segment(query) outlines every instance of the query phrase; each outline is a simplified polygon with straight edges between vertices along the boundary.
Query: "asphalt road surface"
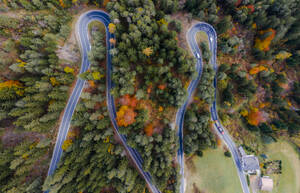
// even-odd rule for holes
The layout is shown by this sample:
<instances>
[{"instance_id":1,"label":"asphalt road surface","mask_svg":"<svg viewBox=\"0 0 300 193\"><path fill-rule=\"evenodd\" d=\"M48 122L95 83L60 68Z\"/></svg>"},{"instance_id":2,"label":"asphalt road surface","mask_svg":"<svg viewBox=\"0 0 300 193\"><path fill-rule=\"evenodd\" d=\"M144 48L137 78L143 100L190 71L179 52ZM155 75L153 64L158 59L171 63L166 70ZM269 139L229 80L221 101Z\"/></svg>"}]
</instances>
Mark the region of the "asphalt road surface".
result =
<instances>
[{"instance_id":1,"label":"asphalt road surface","mask_svg":"<svg viewBox=\"0 0 300 193\"><path fill-rule=\"evenodd\" d=\"M113 96L109 93L112 87L111 74L112 69L110 52L111 46L109 42L109 38L114 38L114 35L109 33L108 28L110 21L109 15L102 11L97 10L93 10L85 13L81 15L76 25L76 36L78 41L80 45L82 57L82 62L80 72L81 73L85 72L89 68L90 64L88 60L88 53L91 47L89 40L88 33L88 24L91 22L96 20L102 22L106 27L106 34L107 56L107 85L106 89L107 99L107 104L111 120L114 127L115 131L132 160L139 172L145 180L148 186L152 193L161 193L152 183L151 177L148 172L143 171L142 166L143 161L141 157L136 150L129 147L126 143L126 137L120 134L118 130L118 126L116 120L116 111ZM53 154L48 172L48 175L52 175L57 167L59 161L63 151L61 147L63 143L67 136L68 131L70 126L70 122L81 93L85 83L85 81L77 78L76 84L70 97L62 119L57 138Z\"/></svg>"},{"instance_id":2,"label":"asphalt road surface","mask_svg":"<svg viewBox=\"0 0 300 193\"><path fill-rule=\"evenodd\" d=\"M213 85L215 89L214 100L213 104L211 108L211 119L215 122L214 127L219 136L225 143L229 149L231 153L235 163L241 184L244 193L250 193L245 175L242 170L240 156L239 158L238 150L236 146L226 129L224 128L219 120L217 113L216 99L217 95L217 80L215 75ZM201 59L197 59L197 63L200 63L202 69L202 64L201 53L199 49L196 41L195 36L197 32L201 31L205 32L208 36L209 43L209 47L212 53L212 56L210 60L210 64L212 64L214 69L217 75L217 65L216 61L217 47L217 35L213 27L209 24L200 22L194 25L189 31L187 35L188 42L192 51L195 57L197 52ZM180 146L182 146L182 138L180 140ZM183 154L183 149L179 153ZM184 183L180 185L184 187ZM180 135L182 136L182 130Z\"/></svg>"}]
</instances>

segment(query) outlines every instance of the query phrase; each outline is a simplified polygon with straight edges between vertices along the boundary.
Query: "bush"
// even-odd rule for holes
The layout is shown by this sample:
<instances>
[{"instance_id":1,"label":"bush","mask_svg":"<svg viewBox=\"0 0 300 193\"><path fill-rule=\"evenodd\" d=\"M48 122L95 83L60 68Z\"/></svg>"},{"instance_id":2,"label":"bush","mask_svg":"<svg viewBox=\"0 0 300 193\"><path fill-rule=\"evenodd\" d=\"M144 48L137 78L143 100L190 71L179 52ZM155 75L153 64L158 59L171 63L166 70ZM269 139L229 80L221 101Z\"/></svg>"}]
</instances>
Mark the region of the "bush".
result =
<instances>
[{"instance_id":1,"label":"bush","mask_svg":"<svg viewBox=\"0 0 300 193\"><path fill-rule=\"evenodd\" d=\"M231 154L228 150L224 152L224 155L227 157L231 157Z\"/></svg>"}]
</instances>

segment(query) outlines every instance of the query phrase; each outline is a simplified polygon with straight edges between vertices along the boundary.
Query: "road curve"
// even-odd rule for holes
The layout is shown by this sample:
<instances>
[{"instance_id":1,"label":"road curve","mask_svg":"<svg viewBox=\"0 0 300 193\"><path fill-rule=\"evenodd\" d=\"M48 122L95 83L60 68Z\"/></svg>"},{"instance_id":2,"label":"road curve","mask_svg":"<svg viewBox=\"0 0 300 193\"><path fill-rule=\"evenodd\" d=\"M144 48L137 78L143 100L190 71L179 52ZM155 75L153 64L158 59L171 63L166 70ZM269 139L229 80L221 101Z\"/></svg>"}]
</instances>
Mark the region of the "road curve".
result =
<instances>
[{"instance_id":1,"label":"road curve","mask_svg":"<svg viewBox=\"0 0 300 193\"><path fill-rule=\"evenodd\" d=\"M192 42L196 42L195 37L195 31L190 29L186 35L186 38L188 42L188 44L194 56L197 60L196 61L196 71L197 75L194 79L193 78L189 84L187 89L188 95L184 103L179 109L176 114L176 121L175 121L177 128L178 126L178 131L177 135L179 136L179 148L177 154L178 161L180 166L180 171L181 179L180 192L183 193L185 192L184 170L184 160L183 139L183 134L184 116L189 102L195 89L196 89L199 82L202 74L203 64L201 58L201 53L199 47ZM196 53L199 53L200 58L196 58Z\"/></svg>"},{"instance_id":2,"label":"road curve","mask_svg":"<svg viewBox=\"0 0 300 193\"><path fill-rule=\"evenodd\" d=\"M101 22L105 25L106 29L107 60L107 74L106 79L107 85L106 90L107 104L111 121L114 127L115 131L119 138L132 160L139 172L145 180L149 188L152 193L161 193L152 183L151 177L148 172L143 171L142 166L143 161L137 151L133 149L126 144L126 137L120 134L118 130L118 126L116 120L116 110L113 97L110 91L112 87L111 74L112 69L111 60L110 50L112 47L109 41L110 38L114 38L113 34L109 33L108 28L110 21L109 15L102 11L97 10L93 10L83 13L76 24L76 37L79 43L81 51L82 56L82 60L80 72L81 73L85 72L89 68L90 64L88 60L88 53L91 47L88 36L88 24L91 22L96 20ZM85 81L77 78L76 84L70 97L68 101L67 106L65 110L59 130L48 173L48 176L53 174L56 168L62 154L62 145L67 136L68 131L70 126L70 122L81 93L85 83Z\"/></svg>"},{"instance_id":3,"label":"road curve","mask_svg":"<svg viewBox=\"0 0 300 193\"><path fill-rule=\"evenodd\" d=\"M191 27L187 35L188 42L193 53L197 52L201 57L201 53L199 49L196 41L195 36L197 32L202 31L206 33L208 37L209 43L209 48L212 52L212 56L210 60L210 64L212 64L216 74L214 80L213 85L215 89L214 97L214 101L212 107L210 108L211 112L211 118L214 122L214 127L218 135L225 143L229 149L231 153L235 163L241 184L244 193L250 193L245 175L242 170L240 156L239 158L238 150L235 144L227 131L222 125L218 117L217 112L216 100L217 96L217 78L216 78L218 66L216 61L217 51L217 35L213 27L206 23L200 22ZM223 134L216 128L218 127L222 128L225 134ZM180 139L181 143L180 146L182 146L182 138ZM179 152L183 154L183 151ZM202 66L202 61L200 63Z\"/></svg>"},{"instance_id":4,"label":"road curve","mask_svg":"<svg viewBox=\"0 0 300 193\"><path fill-rule=\"evenodd\" d=\"M110 38L114 38L114 35L109 33L108 28L108 24L111 22L108 14L102 11L96 10L92 10L81 15L76 25L76 36L80 45L82 57L82 63L80 73L86 72L90 65L87 55L91 47L88 36L88 24L92 21L97 20L103 23L106 27L107 61L107 85L106 90L107 104L111 120L115 130L122 143L135 165L139 172L145 180L152 193L161 193L152 183L151 177L148 172L143 171L142 166L143 160L136 150L133 149L126 144L126 137L118 132L118 126L116 120L116 110L113 97L110 92L112 87L111 74L112 69L111 60L111 56L109 52L111 48L109 41ZM48 173L48 175L52 175L56 168L62 154L62 145L67 136L71 119L86 81L77 78L76 84L68 101L60 126ZM184 116L189 100L199 81L202 73L202 60L198 59L196 64L197 78L192 80L188 87L188 97L186 101L178 111L176 115L176 124L179 128L178 131L180 146L178 152L178 158L181 168L180 172L182 176L180 191L184 193L184 167L183 140L183 124ZM209 46L213 53L211 60L211 62L214 66L214 70L217 71L216 58L216 34L213 28L209 25L205 23L198 23L189 30L187 37L190 48L195 56L197 52L201 57L201 53L195 39L196 32L201 30L207 33L209 38ZM222 127L226 133L223 135L217 131L221 138L224 140L231 152L235 161L244 193L249 193L249 192L245 176L242 171L241 166L236 147L226 130ZM214 101L211 111L212 119L217 121L221 125L218 119L216 107L216 101ZM216 79L215 77L214 86L216 88ZM215 91L215 100L216 98L216 90Z\"/></svg>"}]
</instances>

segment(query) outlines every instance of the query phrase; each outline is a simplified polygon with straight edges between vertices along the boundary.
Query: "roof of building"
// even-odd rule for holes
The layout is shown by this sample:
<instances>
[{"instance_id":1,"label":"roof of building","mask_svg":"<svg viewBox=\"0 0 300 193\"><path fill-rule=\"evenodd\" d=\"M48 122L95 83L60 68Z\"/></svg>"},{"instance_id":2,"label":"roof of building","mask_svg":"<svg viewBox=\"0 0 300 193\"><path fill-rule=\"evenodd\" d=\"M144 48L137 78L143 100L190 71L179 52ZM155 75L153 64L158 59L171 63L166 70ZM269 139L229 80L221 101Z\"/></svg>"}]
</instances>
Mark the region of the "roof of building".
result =
<instances>
[{"instance_id":1,"label":"roof of building","mask_svg":"<svg viewBox=\"0 0 300 193\"><path fill-rule=\"evenodd\" d=\"M273 187L273 181L270 177L266 176L265 176L261 178L261 190L266 191L272 191Z\"/></svg>"},{"instance_id":2,"label":"roof of building","mask_svg":"<svg viewBox=\"0 0 300 193\"><path fill-rule=\"evenodd\" d=\"M245 155L247 156L243 156L242 159L242 166L245 171L253 171L258 170L260 169L259 162L257 157L253 155Z\"/></svg>"}]
</instances>

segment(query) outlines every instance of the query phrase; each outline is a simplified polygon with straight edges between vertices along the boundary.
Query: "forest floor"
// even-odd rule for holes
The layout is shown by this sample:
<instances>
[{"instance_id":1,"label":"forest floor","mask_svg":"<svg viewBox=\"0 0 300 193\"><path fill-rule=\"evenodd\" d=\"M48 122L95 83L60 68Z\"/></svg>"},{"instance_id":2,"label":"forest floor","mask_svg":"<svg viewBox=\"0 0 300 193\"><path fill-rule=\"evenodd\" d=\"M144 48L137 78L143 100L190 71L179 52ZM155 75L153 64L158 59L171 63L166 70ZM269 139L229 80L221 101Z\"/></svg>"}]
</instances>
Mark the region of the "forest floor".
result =
<instances>
[{"instance_id":1,"label":"forest floor","mask_svg":"<svg viewBox=\"0 0 300 193\"><path fill-rule=\"evenodd\" d=\"M273 160L281 160L282 162L282 174L280 175L270 175L270 176L274 181L274 187L272 192L275 193L284 193L282 192L291 193L300 193L300 154L296 152L293 146L286 141L281 141L267 145L265 150L264 152L268 157L268 159Z\"/></svg>"},{"instance_id":2,"label":"forest floor","mask_svg":"<svg viewBox=\"0 0 300 193\"><path fill-rule=\"evenodd\" d=\"M186 35L190 28L195 24L201 21L194 19L189 20L187 16L189 14L181 12L178 12L172 15L171 16L172 19L180 21L182 25L182 29L180 33L178 33L178 38L179 46L184 49L188 51L192 57L192 54L188 46L187 39L186 40Z\"/></svg>"},{"instance_id":3,"label":"forest floor","mask_svg":"<svg viewBox=\"0 0 300 193\"><path fill-rule=\"evenodd\" d=\"M238 193L242 192L236 169L232 159L224 156L224 151L221 147L216 149L211 149L203 151L203 157L194 156L194 157L186 162L186 167L185 174L188 178L186 186L186 192L191 193L195 193L199 192L204 193Z\"/></svg>"},{"instance_id":4,"label":"forest floor","mask_svg":"<svg viewBox=\"0 0 300 193\"><path fill-rule=\"evenodd\" d=\"M202 31L200 31L196 33L196 40L199 47L200 47L200 43L202 42L206 42L208 46L209 44L208 37L206 33Z\"/></svg>"}]
</instances>

